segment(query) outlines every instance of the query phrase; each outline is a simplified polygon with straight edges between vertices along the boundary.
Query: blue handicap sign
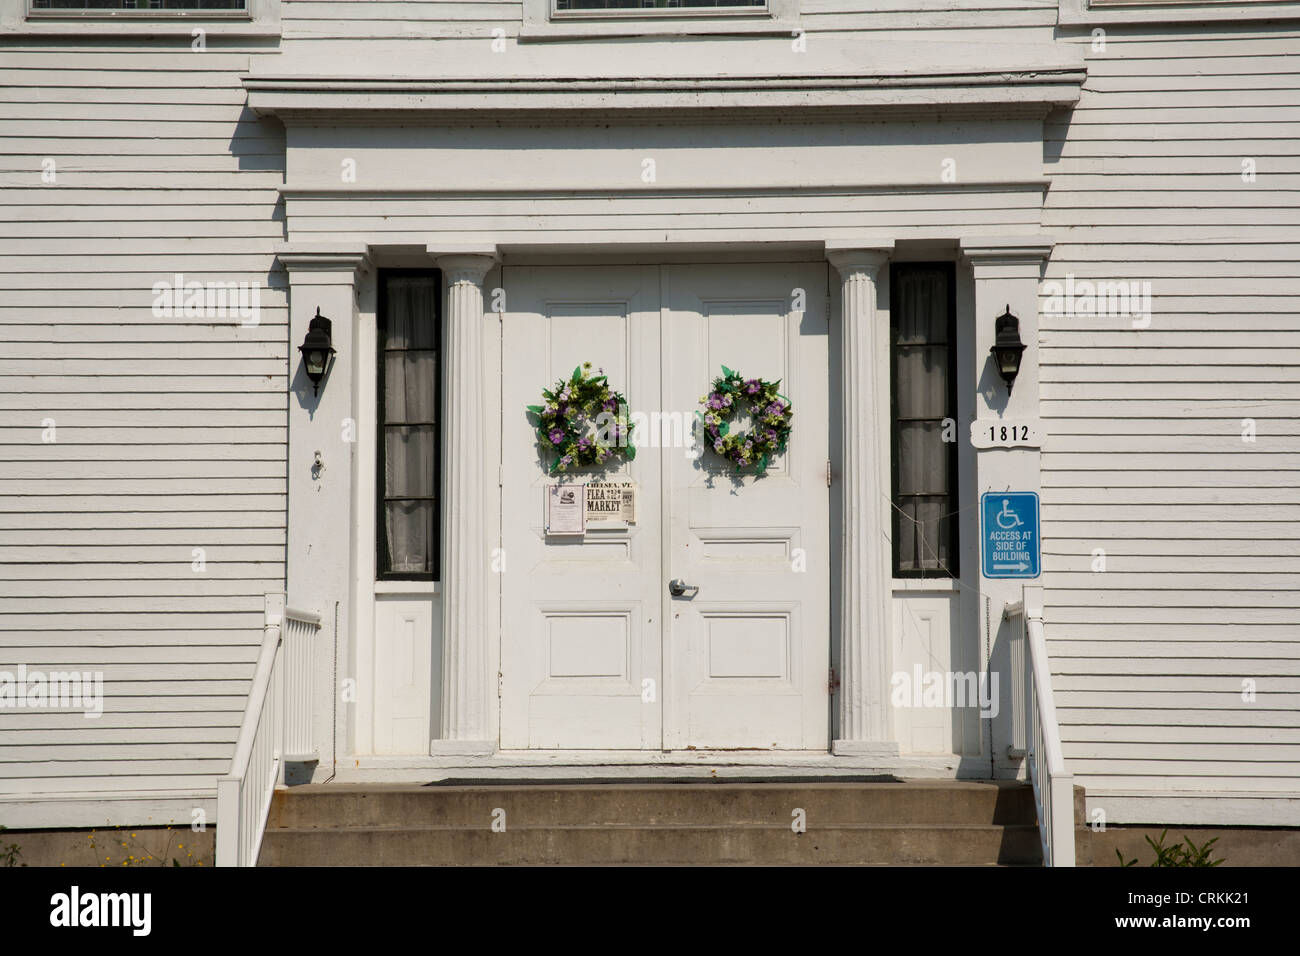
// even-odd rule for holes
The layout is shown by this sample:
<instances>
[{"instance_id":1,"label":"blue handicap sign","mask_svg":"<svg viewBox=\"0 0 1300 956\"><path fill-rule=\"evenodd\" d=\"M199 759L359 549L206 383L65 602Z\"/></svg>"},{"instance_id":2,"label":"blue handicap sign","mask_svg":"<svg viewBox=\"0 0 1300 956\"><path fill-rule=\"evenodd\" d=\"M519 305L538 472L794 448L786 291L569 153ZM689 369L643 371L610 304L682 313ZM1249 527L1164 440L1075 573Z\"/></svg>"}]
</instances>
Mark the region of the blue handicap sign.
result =
<instances>
[{"instance_id":1,"label":"blue handicap sign","mask_svg":"<svg viewBox=\"0 0 1300 956\"><path fill-rule=\"evenodd\" d=\"M1039 500L1037 493L1017 492L986 492L981 497L981 511L982 571L986 578L1036 578L1040 575L1041 559Z\"/></svg>"}]
</instances>

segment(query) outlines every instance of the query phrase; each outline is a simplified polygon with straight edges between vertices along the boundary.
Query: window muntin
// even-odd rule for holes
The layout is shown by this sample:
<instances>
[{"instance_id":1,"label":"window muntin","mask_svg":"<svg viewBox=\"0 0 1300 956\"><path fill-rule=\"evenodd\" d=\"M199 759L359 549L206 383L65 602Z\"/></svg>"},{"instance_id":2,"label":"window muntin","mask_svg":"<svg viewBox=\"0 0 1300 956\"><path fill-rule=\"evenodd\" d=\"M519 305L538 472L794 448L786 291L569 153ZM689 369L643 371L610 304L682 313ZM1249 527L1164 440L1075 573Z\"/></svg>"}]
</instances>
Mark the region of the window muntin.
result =
<instances>
[{"instance_id":1,"label":"window muntin","mask_svg":"<svg viewBox=\"0 0 1300 956\"><path fill-rule=\"evenodd\" d=\"M958 573L957 526L957 490L955 352L955 271L952 263L894 263L891 268L890 340L892 435L893 570L896 577L956 577Z\"/></svg>"},{"instance_id":2,"label":"window muntin","mask_svg":"<svg viewBox=\"0 0 1300 956\"><path fill-rule=\"evenodd\" d=\"M379 275L377 392L378 396L377 571L378 579L436 580L439 570L440 518L440 367L441 285L439 272L419 270L384 270Z\"/></svg>"}]
</instances>

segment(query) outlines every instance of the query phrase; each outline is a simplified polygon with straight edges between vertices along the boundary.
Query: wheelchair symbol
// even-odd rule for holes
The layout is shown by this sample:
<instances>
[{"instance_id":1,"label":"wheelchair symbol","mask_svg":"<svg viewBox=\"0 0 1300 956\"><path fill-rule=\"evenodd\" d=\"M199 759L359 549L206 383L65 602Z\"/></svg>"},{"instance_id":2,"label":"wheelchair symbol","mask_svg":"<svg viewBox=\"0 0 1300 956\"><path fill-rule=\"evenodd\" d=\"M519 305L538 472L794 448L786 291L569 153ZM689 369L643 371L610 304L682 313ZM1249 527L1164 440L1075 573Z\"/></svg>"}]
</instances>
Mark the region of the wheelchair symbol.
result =
<instances>
[{"instance_id":1,"label":"wheelchair symbol","mask_svg":"<svg viewBox=\"0 0 1300 956\"><path fill-rule=\"evenodd\" d=\"M997 514L996 519L999 528L1006 530L1010 530L1023 525L1023 521L1019 517L1017 513L1009 508L1009 499L1002 499L1002 511Z\"/></svg>"}]
</instances>

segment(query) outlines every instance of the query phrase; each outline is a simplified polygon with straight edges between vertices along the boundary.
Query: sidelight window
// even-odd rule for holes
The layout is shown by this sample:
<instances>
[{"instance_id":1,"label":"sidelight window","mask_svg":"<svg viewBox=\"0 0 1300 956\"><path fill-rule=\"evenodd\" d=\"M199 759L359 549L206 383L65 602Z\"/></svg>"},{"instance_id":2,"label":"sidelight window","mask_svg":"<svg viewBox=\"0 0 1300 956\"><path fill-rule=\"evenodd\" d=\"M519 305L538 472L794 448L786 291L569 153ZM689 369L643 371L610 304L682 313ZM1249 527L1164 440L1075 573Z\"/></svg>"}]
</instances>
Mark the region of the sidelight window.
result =
<instances>
[{"instance_id":1,"label":"sidelight window","mask_svg":"<svg viewBox=\"0 0 1300 956\"><path fill-rule=\"evenodd\" d=\"M378 483L377 574L380 579L436 579L439 571L440 371L441 277L437 271L385 270L379 276L378 323Z\"/></svg>"},{"instance_id":2,"label":"sidelight window","mask_svg":"<svg viewBox=\"0 0 1300 956\"><path fill-rule=\"evenodd\" d=\"M893 571L897 577L957 577L957 527L955 341L955 276L953 263L894 263L891 268L891 401L893 422L892 459Z\"/></svg>"}]
</instances>

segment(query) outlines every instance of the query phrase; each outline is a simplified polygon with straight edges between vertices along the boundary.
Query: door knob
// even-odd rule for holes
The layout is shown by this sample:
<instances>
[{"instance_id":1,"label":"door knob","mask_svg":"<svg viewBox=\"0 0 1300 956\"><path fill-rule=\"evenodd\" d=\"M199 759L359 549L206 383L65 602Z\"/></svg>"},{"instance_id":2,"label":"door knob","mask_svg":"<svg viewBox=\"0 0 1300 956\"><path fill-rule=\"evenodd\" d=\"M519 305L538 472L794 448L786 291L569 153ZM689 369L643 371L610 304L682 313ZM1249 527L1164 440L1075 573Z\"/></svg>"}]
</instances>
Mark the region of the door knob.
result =
<instances>
[{"instance_id":1,"label":"door knob","mask_svg":"<svg viewBox=\"0 0 1300 956\"><path fill-rule=\"evenodd\" d=\"M698 586L688 584L679 579L672 579L669 583L669 589L672 596L679 597L685 595L687 591L698 592Z\"/></svg>"}]
</instances>

